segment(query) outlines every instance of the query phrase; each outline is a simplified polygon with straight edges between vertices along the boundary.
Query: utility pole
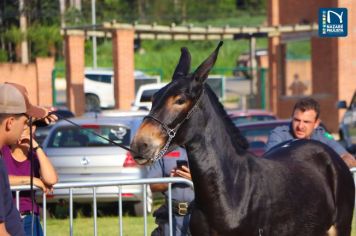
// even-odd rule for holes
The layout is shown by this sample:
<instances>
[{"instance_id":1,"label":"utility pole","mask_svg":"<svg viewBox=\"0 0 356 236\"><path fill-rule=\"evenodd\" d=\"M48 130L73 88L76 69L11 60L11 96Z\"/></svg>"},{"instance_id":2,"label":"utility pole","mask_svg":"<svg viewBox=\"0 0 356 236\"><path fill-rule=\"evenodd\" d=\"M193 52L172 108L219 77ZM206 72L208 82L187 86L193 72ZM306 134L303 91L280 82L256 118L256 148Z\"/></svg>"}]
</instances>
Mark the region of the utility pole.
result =
<instances>
[{"instance_id":1,"label":"utility pole","mask_svg":"<svg viewBox=\"0 0 356 236\"><path fill-rule=\"evenodd\" d=\"M28 48L27 35L27 21L25 11L25 0L20 0L19 3L20 21L20 31L23 36L24 36L21 40L21 63L24 64L28 64L29 62Z\"/></svg>"},{"instance_id":2,"label":"utility pole","mask_svg":"<svg viewBox=\"0 0 356 236\"><path fill-rule=\"evenodd\" d=\"M93 50L93 68L97 68L97 42L95 34L92 38ZM91 4L92 22L92 27L94 31L96 28L96 7L95 0L91 0Z\"/></svg>"}]
</instances>

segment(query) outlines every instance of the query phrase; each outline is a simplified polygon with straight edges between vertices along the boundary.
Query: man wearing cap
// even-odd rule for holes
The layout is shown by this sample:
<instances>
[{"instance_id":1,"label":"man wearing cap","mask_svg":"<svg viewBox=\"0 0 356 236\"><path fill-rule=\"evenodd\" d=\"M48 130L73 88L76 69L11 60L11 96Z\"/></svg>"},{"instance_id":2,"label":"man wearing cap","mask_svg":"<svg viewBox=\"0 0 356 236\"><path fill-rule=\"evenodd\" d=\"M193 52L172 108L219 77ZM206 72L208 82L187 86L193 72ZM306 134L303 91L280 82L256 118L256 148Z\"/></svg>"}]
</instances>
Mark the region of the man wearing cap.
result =
<instances>
[{"instance_id":1,"label":"man wearing cap","mask_svg":"<svg viewBox=\"0 0 356 236\"><path fill-rule=\"evenodd\" d=\"M56 117L52 115L48 116L48 111L44 108L33 106L29 101L28 94L24 86L12 83L2 83L0 86L0 149L5 145L15 144L20 137L28 121L29 117L40 119L44 119L48 123L57 119ZM9 183L8 174L4 165L2 157L0 152L0 235L9 235L16 236L25 235L20 217L20 215L13 202L12 196Z\"/></svg>"}]
</instances>

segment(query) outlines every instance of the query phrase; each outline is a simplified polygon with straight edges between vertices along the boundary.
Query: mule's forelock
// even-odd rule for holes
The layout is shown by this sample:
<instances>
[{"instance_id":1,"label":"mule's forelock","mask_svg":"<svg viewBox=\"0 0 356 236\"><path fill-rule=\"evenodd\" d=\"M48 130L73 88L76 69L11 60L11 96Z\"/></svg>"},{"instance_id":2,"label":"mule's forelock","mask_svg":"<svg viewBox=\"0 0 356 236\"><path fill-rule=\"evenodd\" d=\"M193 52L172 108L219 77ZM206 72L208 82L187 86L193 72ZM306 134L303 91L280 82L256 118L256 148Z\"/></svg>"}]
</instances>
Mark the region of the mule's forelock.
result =
<instances>
[{"instance_id":1,"label":"mule's forelock","mask_svg":"<svg viewBox=\"0 0 356 236\"><path fill-rule=\"evenodd\" d=\"M201 64L196 70L193 74L193 79L197 80L195 81L201 84L205 82L207 78L210 71L214 65L216 61L219 51L220 47L223 45L223 41L220 41L217 47L211 55L204 61Z\"/></svg>"},{"instance_id":2,"label":"mule's forelock","mask_svg":"<svg viewBox=\"0 0 356 236\"><path fill-rule=\"evenodd\" d=\"M180 58L173 75L172 80L176 80L177 79L185 76L189 73L190 69L191 60L191 56L188 49L186 47L182 47L181 50L181 54Z\"/></svg>"}]
</instances>

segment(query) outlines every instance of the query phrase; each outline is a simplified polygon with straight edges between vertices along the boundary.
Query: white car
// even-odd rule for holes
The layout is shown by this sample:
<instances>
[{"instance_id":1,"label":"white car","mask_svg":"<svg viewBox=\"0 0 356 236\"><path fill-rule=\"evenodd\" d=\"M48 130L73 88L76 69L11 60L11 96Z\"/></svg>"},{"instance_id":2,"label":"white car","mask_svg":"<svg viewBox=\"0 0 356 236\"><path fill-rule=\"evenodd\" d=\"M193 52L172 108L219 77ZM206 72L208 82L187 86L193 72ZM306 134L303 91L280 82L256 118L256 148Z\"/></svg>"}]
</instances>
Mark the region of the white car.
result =
<instances>
[{"instance_id":1,"label":"white car","mask_svg":"<svg viewBox=\"0 0 356 236\"><path fill-rule=\"evenodd\" d=\"M150 110L152 105L152 96L159 90L166 85L168 84L166 83L157 83L153 84L148 84L140 86L136 94L135 100L132 106L132 110Z\"/></svg>"},{"instance_id":2,"label":"white car","mask_svg":"<svg viewBox=\"0 0 356 236\"><path fill-rule=\"evenodd\" d=\"M86 68L84 74L85 74L84 83L84 88L86 103L86 111L98 110L101 108L111 108L115 106L114 92L113 79L113 69L92 69ZM141 71L136 70L134 71L135 85L135 91L137 91L138 87L143 84L152 83L157 83L161 80L159 76L149 76L145 74Z\"/></svg>"}]
</instances>

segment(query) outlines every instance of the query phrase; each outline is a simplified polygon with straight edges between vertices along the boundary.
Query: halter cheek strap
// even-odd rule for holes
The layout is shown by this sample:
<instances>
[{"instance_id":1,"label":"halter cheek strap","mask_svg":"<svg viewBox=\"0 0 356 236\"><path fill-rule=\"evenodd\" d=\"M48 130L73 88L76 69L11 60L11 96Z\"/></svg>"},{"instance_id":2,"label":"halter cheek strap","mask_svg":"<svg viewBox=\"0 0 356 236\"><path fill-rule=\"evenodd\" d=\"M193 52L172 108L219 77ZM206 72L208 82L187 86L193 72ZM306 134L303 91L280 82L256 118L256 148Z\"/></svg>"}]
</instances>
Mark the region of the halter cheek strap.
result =
<instances>
[{"instance_id":1,"label":"halter cheek strap","mask_svg":"<svg viewBox=\"0 0 356 236\"><path fill-rule=\"evenodd\" d=\"M166 132L168 136L168 139L166 143L162 149L160 151L152 160L153 161L155 161L163 157L167 151L170 145L171 141L172 141L181 125L192 116L193 113L197 108L203 96L204 90L202 90L202 92L194 105L191 109L187 114L185 118L172 129L169 128L166 124L159 120L157 118L150 114L144 117L144 119L149 118L155 121L161 125Z\"/></svg>"}]
</instances>

